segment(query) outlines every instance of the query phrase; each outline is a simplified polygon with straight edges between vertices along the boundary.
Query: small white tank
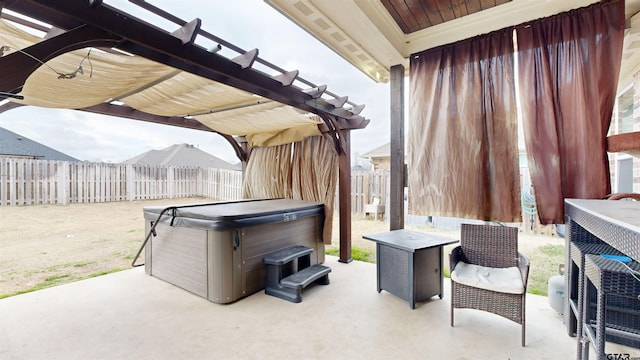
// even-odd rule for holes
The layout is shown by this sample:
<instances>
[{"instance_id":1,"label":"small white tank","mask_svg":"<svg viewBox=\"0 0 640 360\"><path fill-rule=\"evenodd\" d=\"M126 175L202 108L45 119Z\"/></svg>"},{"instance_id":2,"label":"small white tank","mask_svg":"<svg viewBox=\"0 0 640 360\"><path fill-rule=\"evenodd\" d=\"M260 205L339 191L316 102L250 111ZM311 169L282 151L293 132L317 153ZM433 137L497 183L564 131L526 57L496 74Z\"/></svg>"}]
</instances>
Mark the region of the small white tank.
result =
<instances>
[{"instance_id":1,"label":"small white tank","mask_svg":"<svg viewBox=\"0 0 640 360\"><path fill-rule=\"evenodd\" d=\"M548 301L550 306L560 314L562 315L564 310L565 288L565 281L563 275L555 275L550 277L548 283Z\"/></svg>"}]
</instances>

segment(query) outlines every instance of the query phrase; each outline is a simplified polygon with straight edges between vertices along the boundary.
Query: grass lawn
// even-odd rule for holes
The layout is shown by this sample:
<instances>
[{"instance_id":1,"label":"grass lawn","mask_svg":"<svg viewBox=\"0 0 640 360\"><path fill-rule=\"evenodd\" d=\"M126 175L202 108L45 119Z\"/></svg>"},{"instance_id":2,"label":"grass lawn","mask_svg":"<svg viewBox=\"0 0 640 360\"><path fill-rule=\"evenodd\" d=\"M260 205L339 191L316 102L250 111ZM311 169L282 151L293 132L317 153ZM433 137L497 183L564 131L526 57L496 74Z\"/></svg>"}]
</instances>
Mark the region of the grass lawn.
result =
<instances>
[{"instance_id":1,"label":"grass lawn","mask_svg":"<svg viewBox=\"0 0 640 360\"><path fill-rule=\"evenodd\" d=\"M530 270L527 291L532 294L548 296L548 281L550 277L559 273L559 265L565 262L564 240L554 236L538 235L519 232L519 251L525 255L530 261ZM363 219L355 216L352 220L352 256L353 260L375 263L376 259L375 248L375 243L361 239L363 235L388 231L388 223L370 218ZM459 239L459 231L443 231L424 226L417 227L407 227L414 230L428 232L436 232ZM337 228L334 227L332 246L327 247L326 254L339 256ZM447 278L449 274L448 261L448 253L452 246L447 246L444 251L445 253L443 273ZM338 223L338 219L334 217L334 225Z\"/></svg>"}]
</instances>

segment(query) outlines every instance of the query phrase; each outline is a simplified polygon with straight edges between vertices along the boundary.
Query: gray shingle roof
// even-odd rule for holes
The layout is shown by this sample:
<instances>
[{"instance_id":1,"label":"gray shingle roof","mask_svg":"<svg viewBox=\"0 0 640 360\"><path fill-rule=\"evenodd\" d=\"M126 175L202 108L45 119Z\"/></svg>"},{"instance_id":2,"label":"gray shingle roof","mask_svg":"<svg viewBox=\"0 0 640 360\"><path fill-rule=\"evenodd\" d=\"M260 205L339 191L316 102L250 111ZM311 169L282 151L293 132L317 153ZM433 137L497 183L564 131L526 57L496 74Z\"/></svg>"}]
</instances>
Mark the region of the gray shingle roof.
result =
<instances>
[{"instance_id":1,"label":"gray shingle roof","mask_svg":"<svg viewBox=\"0 0 640 360\"><path fill-rule=\"evenodd\" d=\"M380 146L361 155L359 156L362 158L389 158L390 156L390 143L387 143Z\"/></svg>"},{"instance_id":2,"label":"gray shingle roof","mask_svg":"<svg viewBox=\"0 0 640 360\"><path fill-rule=\"evenodd\" d=\"M151 150L124 161L124 163L131 164L178 166L195 166L205 168L217 168L221 169L238 170L235 166L190 144L176 144L161 150Z\"/></svg>"},{"instance_id":3,"label":"gray shingle roof","mask_svg":"<svg viewBox=\"0 0 640 360\"><path fill-rule=\"evenodd\" d=\"M76 162L81 161L49 147L3 128L0 126L0 157L24 157L42 160L74 161Z\"/></svg>"}]
</instances>

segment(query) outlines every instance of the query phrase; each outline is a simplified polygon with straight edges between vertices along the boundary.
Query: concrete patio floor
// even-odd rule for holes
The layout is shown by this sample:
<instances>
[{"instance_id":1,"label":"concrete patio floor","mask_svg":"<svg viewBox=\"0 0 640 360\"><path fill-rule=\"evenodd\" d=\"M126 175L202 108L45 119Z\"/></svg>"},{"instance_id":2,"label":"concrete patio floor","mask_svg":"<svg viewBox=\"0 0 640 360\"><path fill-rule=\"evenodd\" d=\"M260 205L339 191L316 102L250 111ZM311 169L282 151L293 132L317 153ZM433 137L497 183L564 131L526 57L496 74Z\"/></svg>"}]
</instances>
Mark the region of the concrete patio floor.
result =
<instances>
[{"instance_id":1,"label":"concrete patio floor","mask_svg":"<svg viewBox=\"0 0 640 360\"><path fill-rule=\"evenodd\" d=\"M386 292L376 293L376 265L355 261L349 264L339 263L335 257L327 256L326 264L332 268L330 286L313 286L303 291L303 303L293 304L260 292L229 305L215 304L156 278L147 276L142 267L0 300L0 359L119 359L132 358L157 359L472 359L574 359L576 354L576 339L568 336L560 316L548 304L546 297L527 295L527 347L520 347L520 326L494 315L474 310L456 310L456 327L449 327L449 281L445 278L445 298L419 302L412 311L408 303ZM631 349L631 356L638 356L640 350ZM613 345L606 350L618 351Z\"/></svg>"}]
</instances>

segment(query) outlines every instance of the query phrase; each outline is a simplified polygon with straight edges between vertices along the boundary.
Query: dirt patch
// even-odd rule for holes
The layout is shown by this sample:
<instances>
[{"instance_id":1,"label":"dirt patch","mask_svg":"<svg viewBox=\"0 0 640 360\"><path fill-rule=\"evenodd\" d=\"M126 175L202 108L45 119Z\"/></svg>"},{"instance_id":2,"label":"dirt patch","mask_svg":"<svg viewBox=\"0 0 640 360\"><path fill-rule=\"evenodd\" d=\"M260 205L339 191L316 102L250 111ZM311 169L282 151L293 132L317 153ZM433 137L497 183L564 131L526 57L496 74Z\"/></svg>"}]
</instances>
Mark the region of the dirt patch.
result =
<instances>
[{"instance_id":1,"label":"dirt patch","mask_svg":"<svg viewBox=\"0 0 640 360\"><path fill-rule=\"evenodd\" d=\"M131 268L130 262L145 238L144 229L143 206L154 206L209 202L211 200L200 198L84 204L8 207L0 207L1 229L0 236L0 297L78 280L107 273ZM375 243L362 239L363 235L387 231L389 224L381 220L363 219L354 215L352 223L352 246L375 252ZM520 248L525 254L540 246L564 244L564 240L550 236L531 235L520 233ZM432 231L459 238L459 231L446 232L427 227L412 227L421 231ZM333 246L339 245L338 215L334 219Z\"/></svg>"},{"instance_id":2,"label":"dirt patch","mask_svg":"<svg viewBox=\"0 0 640 360\"><path fill-rule=\"evenodd\" d=\"M0 207L0 218L2 222L0 238L0 296L45 287L129 268L132 259L144 239L144 222L142 208L149 205L178 204L207 201L203 199L174 199L166 200L81 204L10 207Z\"/></svg>"}]
</instances>

